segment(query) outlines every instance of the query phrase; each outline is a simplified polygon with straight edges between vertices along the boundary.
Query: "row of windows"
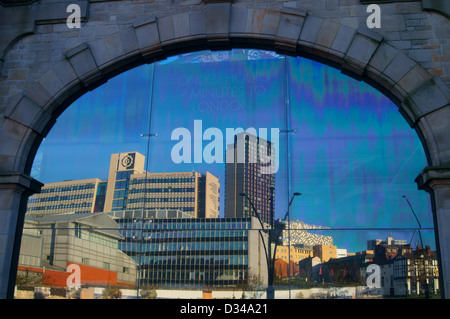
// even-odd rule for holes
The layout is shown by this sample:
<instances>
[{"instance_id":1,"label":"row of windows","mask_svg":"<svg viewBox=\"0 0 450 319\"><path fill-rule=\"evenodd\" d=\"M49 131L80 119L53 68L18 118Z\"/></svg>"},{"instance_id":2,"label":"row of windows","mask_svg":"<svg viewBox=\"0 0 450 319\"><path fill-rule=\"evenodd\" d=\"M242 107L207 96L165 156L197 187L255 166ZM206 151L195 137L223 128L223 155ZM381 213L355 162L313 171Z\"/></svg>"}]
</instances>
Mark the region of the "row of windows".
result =
<instances>
[{"instance_id":1,"label":"row of windows","mask_svg":"<svg viewBox=\"0 0 450 319\"><path fill-rule=\"evenodd\" d=\"M176 184L191 183L195 182L195 177L174 178L162 178L158 177L160 178L141 178L131 179L130 183L131 185L144 184L154 184L165 183Z\"/></svg>"},{"instance_id":2,"label":"row of windows","mask_svg":"<svg viewBox=\"0 0 450 319\"><path fill-rule=\"evenodd\" d=\"M235 265L233 266L242 265L248 265L248 255L241 254L239 255L218 255L214 256L210 255L186 256L152 256L134 257L135 261L139 264L146 266L151 269L152 266L165 265L169 265L204 266L206 269L208 265Z\"/></svg>"},{"instance_id":3,"label":"row of windows","mask_svg":"<svg viewBox=\"0 0 450 319\"><path fill-rule=\"evenodd\" d=\"M130 175L131 175L135 172L131 171L121 171L116 173L116 180L125 180L129 179Z\"/></svg>"},{"instance_id":4,"label":"row of windows","mask_svg":"<svg viewBox=\"0 0 450 319\"><path fill-rule=\"evenodd\" d=\"M222 221L217 221L221 219L205 219L201 220L196 218L188 219L156 219L158 220L151 219L143 220L136 219L132 220L124 219L117 219L116 221L120 226L121 229L132 229L157 230L168 230L167 234L176 230L184 230L179 234L190 234L183 231L185 230L205 230L205 234L209 230L208 236L220 233L214 230L232 230L236 231L241 230L246 230L250 228L250 222L245 220L245 219L233 221L222 219ZM191 232L194 233L202 233L200 232Z\"/></svg>"},{"instance_id":5,"label":"row of windows","mask_svg":"<svg viewBox=\"0 0 450 319\"><path fill-rule=\"evenodd\" d=\"M79 194L63 195L59 195L47 197L32 198L29 200L29 204L37 203L54 201L73 200L77 200L88 199L93 197L93 193L85 193L83 194Z\"/></svg>"},{"instance_id":6,"label":"row of windows","mask_svg":"<svg viewBox=\"0 0 450 319\"><path fill-rule=\"evenodd\" d=\"M82 208L91 207L92 204L87 202L82 202L84 203L72 203L68 204L50 205L33 207L29 207L27 211L39 211L52 210L67 209L71 209ZM91 211L87 211L85 212L89 212Z\"/></svg>"},{"instance_id":7,"label":"row of windows","mask_svg":"<svg viewBox=\"0 0 450 319\"><path fill-rule=\"evenodd\" d=\"M173 187L169 187L165 188L148 188L146 189L142 188L138 188L130 189L130 194L149 193L180 193L191 192L195 192L195 188L193 187L185 187L177 188Z\"/></svg>"},{"instance_id":8,"label":"row of windows","mask_svg":"<svg viewBox=\"0 0 450 319\"><path fill-rule=\"evenodd\" d=\"M74 234L76 238L87 240L94 243L113 248L117 249L118 245L118 240L112 238L107 236L96 233L93 232L82 228L86 226L83 226L76 222L75 227L75 232Z\"/></svg>"},{"instance_id":9,"label":"row of windows","mask_svg":"<svg viewBox=\"0 0 450 319\"><path fill-rule=\"evenodd\" d=\"M114 193L114 199L121 198L123 198L127 197L128 193L128 190L116 190Z\"/></svg>"},{"instance_id":10,"label":"row of windows","mask_svg":"<svg viewBox=\"0 0 450 319\"><path fill-rule=\"evenodd\" d=\"M124 237L133 239L141 236L142 235L144 236L143 240L158 239L181 239L179 240L206 238L210 239L215 238L234 238L234 240L241 240L241 238L247 238L248 234L248 230L199 230L165 231L156 231L145 229L134 229L128 225L121 225L123 228L121 232ZM134 230L126 230L128 229L132 229Z\"/></svg>"},{"instance_id":11,"label":"row of windows","mask_svg":"<svg viewBox=\"0 0 450 319\"><path fill-rule=\"evenodd\" d=\"M133 218L116 218L115 221L119 224L121 229L139 229L144 228L144 230L152 229L153 230L165 230L173 233L177 230L183 230L179 233L184 233L184 230L196 229L207 230L213 230L215 229L220 230L224 229L229 230L246 230L250 229L251 223L249 218L226 218L228 219L220 218L160 218L156 219L150 218L145 219Z\"/></svg>"},{"instance_id":12,"label":"row of windows","mask_svg":"<svg viewBox=\"0 0 450 319\"><path fill-rule=\"evenodd\" d=\"M124 242L120 243L120 250L131 252L131 251L138 252L146 253L150 252L160 252L183 251L211 251L211 255L214 255L214 251L237 250L248 250L248 243L241 241L231 241L219 242L215 242L182 242L176 243L172 242L166 243L162 242L158 243L151 243L147 244L135 243Z\"/></svg>"},{"instance_id":13,"label":"row of windows","mask_svg":"<svg viewBox=\"0 0 450 319\"><path fill-rule=\"evenodd\" d=\"M145 202L149 203L168 202L195 202L195 197L151 197L149 198L145 198ZM128 204L136 203L140 203L144 202L144 197L139 197L141 198L129 198L128 200Z\"/></svg>"},{"instance_id":14,"label":"row of windows","mask_svg":"<svg viewBox=\"0 0 450 319\"><path fill-rule=\"evenodd\" d=\"M103 269L107 270L111 270L110 269L111 264L107 262L103 262ZM122 273L126 273L129 274L130 272L130 268L126 267L122 267ZM89 265L89 259L87 258L82 258L82 263L85 265Z\"/></svg>"},{"instance_id":15,"label":"row of windows","mask_svg":"<svg viewBox=\"0 0 450 319\"><path fill-rule=\"evenodd\" d=\"M184 212L193 212L195 211L195 207L180 207L172 205L173 206L164 206L156 205L158 206L146 207L146 209L147 209L170 210L175 208L183 211ZM115 207L113 205L112 211L114 211L123 210L123 206L119 206ZM133 207L130 208L133 209ZM128 203L130 203L129 201ZM134 204L136 204L135 202Z\"/></svg>"},{"instance_id":16,"label":"row of windows","mask_svg":"<svg viewBox=\"0 0 450 319\"><path fill-rule=\"evenodd\" d=\"M125 200L123 199L116 199L118 200L113 200L113 202L112 207L115 208L123 208L126 203L126 198Z\"/></svg>"},{"instance_id":17,"label":"row of windows","mask_svg":"<svg viewBox=\"0 0 450 319\"><path fill-rule=\"evenodd\" d=\"M206 220L203 222L197 222L194 220L192 220L191 223L187 222L183 222L175 221L166 224L158 222L153 224L153 229L168 229L166 230L175 229L181 230L184 229L203 229L207 230L216 229L229 229L233 230L246 229L250 228L249 222L234 221L216 222L212 221L210 222Z\"/></svg>"},{"instance_id":18,"label":"row of windows","mask_svg":"<svg viewBox=\"0 0 450 319\"><path fill-rule=\"evenodd\" d=\"M186 285L199 283L213 286L216 285L235 284L235 281L244 281L246 278L246 270L235 270L231 269L223 270L198 271L184 270L165 270L142 270L141 280L145 283L150 285L154 284L161 285L186 284Z\"/></svg>"},{"instance_id":19,"label":"row of windows","mask_svg":"<svg viewBox=\"0 0 450 319\"><path fill-rule=\"evenodd\" d=\"M115 189L128 189L129 183L129 181L127 180L123 181L116 181L115 185Z\"/></svg>"},{"instance_id":20,"label":"row of windows","mask_svg":"<svg viewBox=\"0 0 450 319\"><path fill-rule=\"evenodd\" d=\"M64 192L82 190L91 189L95 188L95 183L86 183L88 184L83 184L67 186L60 186L47 188L43 188L41 191L42 194L47 193L60 192Z\"/></svg>"}]
</instances>

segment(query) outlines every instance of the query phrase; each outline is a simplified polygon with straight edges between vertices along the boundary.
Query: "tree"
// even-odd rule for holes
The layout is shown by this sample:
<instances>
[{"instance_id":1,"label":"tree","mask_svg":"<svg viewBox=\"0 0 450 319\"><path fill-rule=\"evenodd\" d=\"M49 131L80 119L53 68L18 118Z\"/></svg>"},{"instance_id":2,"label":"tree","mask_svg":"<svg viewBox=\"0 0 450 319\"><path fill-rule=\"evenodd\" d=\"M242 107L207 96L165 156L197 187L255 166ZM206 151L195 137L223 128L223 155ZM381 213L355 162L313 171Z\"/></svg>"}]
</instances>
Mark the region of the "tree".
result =
<instances>
[{"instance_id":1,"label":"tree","mask_svg":"<svg viewBox=\"0 0 450 319\"><path fill-rule=\"evenodd\" d=\"M147 290L142 290L141 294L141 298L144 299L155 299L157 297L157 293L155 289L145 289Z\"/></svg>"},{"instance_id":2,"label":"tree","mask_svg":"<svg viewBox=\"0 0 450 319\"><path fill-rule=\"evenodd\" d=\"M103 290L103 294L102 295L103 299L120 299L121 297L121 292L119 288L115 287L108 286Z\"/></svg>"}]
</instances>

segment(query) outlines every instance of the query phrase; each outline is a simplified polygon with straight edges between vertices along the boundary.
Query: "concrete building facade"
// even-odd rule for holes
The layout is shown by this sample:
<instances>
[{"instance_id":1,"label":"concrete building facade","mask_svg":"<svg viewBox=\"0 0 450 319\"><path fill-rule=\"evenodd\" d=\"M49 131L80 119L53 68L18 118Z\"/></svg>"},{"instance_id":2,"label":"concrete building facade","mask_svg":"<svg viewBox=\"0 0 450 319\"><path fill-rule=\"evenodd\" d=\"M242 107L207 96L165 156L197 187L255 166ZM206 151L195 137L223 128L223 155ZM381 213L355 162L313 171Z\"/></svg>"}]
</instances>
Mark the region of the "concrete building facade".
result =
<instances>
[{"instance_id":1,"label":"concrete building facade","mask_svg":"<svg viewBox=\"0 0 450 319\"><path fill-rule=\"evenodd\" d=\"M282 229L281 234L281 245L293 245L305 247L311 247L317 245L333 245L333 237L325 235L313 233L311 230L329 229L329 227L320 226L312 225L307 224L301 221L292 220L288 221L279 220L275 223Z\"/></svg>"},{"instance_id":2,"label":"concrete building facade","mask_svg":"<svg viewBox=\"0 0 450 319\"><path fill-rule=\"evenodd\" d=\"M264 249L268 242L268 235L260 236L259 231L259 222L256 217L240 218L194 218L189 214L178 211L169 210L147 211L138 210L128 211L115 211L108 213L120 226L124 238L120 242L119 248L132 258L140 266L138 275L139 287L176 288L199 288L208 289L216 287L241 287L256 286L265 287L267 283L267 263Z\"/></svg>"},{"instance_id":3,"label":"concrete building facade","mask_svg":"<svg viewBox=\"0 0 450 319\"><path fill-rule=\"evenodd\" d=\"M195 217L210 218L217 218L219 214L220 192L220 184L218 178L208 172L204 175L197 172L186 172L152 173L144 171L144 165L145 157L138 152L112 153L107 182L96 178L81 180L73 180L46 184L41 188L41 192L30 197L27 207L27 213L32 215L55 214L71 212L80 213L108 212L118 210L152 209L157 210L169 209L181 210Z\"/></svg>"},{"instance_id":4,"label":"concrete building facade","mask_svg":"<svg viewBox=\"0 0 450 319\"><path fill-rule=\"evenodd\" d=\"M313 249L296 247L297 246L282 246L278 245L275 254L275 258L277 259L281 259L287 262L291 261L297 264L302 260L306 258L313 257L314 253Z\"/></svg>"},{"instance_id":5,"label":"concrete building facade","mask_svg":"<svg viewBox=\"0 0 450 319\"><path fill-rule=\"evenodd\" d=\"M101 211L96 205L97 201L97 195L100 190L102 182L101 180L95 178L93 179L79 180L50 183L46 184L42 187L41 192L30 197L28 201L27 210L28 214L57 214L70 212L81 213L91 213Z\"/></svg>"},{"instance_id":6,"label":"concrete building facade","mask_svg":"<svg viewBox=\"0 0 450 319\"><path fill-rule=\"evenodd\" d=\"M136 281L136 264L133 259L118 249L118 242L123 238L118 230L119 226L107 215L103 213L92 213L72 213L37 215L28 215L25 222L24 233L21 248L21 256L19 264L19 269L37 272L43 269L44 277L48 276L46 283L53 287L67 287L67 277L71 274L65 271L69 265L74 264L80 268L80 282L81 286L92 285L115 285L134 286ZM45 273L45 267L53 272L53 276ZM54 275L61 271L60 276Z\"/></svg>"},{"instance_id":7,"label":"concrete building facade","mask_svg":"<svg viewBox=\"0 0 450 319\"><path fill-rule=\"evenodd\" d=\"M81 24L80 29L67 27L67 5L73 1L17 1L11 6L12 1L2 0L0 8L1 37L0 44L0 196L1 208L0 239L0 298L12 298L27 198L40 190L42 184L30 177L30 170L38 147L61 113L78 97L100 85L115 75L133 67L182 52L208 48L257 47L297 56L302 55L334 66L347 74L372 84L395 103L408 123L421 139L427 156L428 164L416 179L419 189L429 192L434 216L443 296L449 299L450 291L450 162L450 132L449 53L449 1L371 1L380 5L382 13L380 29L369 29L366 24L368 14L366 1L355 0L259 1L138 1L79 1Z\"/></svg>"},{"instance_id":8,"label":"concrete building facade","mask_svg":"<svg viewBox=\"0 0 450 319\"><path fill-rule=\"evenodd\" d=\"M111 158L105 202L104 208L105 212L128 209L178 209L195 217L208 217L215 218L219 216L220 186L218 178L208 172L204 175L197 172L181 172L159 173L144 171L144 165L145 157L137 152L129 152L118 154L112 154Z\"/></svg>"},{"instance_id":9,"label":"concrete building facade","mask_svg":"<svg viewBox=\"0 0 450 319\"><path fill-rule=\"evenodd\" d=\"M337 257L337 247L332 245L315 245L313 248L314 252L314 256L318 256L323 264L331 259L336 259Z\"/></svg>"},{"instance_id":10,"label":"concrete building facade","mask_svg":"<svg viewBox=\"0 0 450 319\"><path fill-rule=\"evenodd\" d=\"M256 216L255 209L263 222L271 225L274 217L273 214L275 186L275 175L269 171L266 162L273 163L275 159L275 154L274 147L280 147L274 145L269 141L247 133L240 133L235 135L235 139L233 144L227 146L226 154L225 177L225 218ZM271 159L265 162L261 161L261 155ZM246 196L241 196L241 194L246 194Z\"/></svg>"}]
</instances>

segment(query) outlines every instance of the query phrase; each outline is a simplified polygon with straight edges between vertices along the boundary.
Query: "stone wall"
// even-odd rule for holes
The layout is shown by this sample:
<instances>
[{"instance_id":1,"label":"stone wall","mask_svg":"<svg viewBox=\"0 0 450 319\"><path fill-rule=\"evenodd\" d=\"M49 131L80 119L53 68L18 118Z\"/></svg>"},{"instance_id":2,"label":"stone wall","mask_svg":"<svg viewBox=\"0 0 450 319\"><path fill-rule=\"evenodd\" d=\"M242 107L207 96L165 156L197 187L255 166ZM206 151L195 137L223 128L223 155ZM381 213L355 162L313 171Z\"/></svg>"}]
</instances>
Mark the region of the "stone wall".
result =
<instances>
[{"instance_id":1,"label":"stone wall","mask_svg":"<svg viewBox=\"0 0 450 319\"><path fill-rule=\"evenodd\" d=\"M394 101L410 126L417 131L427 153L429 166L417 177L418 187L430 192L436 220L443 286L446 291L450 291L450 154L450 102L449 19L445 14L429 11L430 0L395 1L381 4L381 29L368 29L365 22L369 14L360 0L243 1L239 0L125 0L121 1L81 0L55 0L27 1L28 5L10 6L11 1L0 0L0 276L0 298L11 297L24 214L28 195L40 190L41 184L28 176L36 150L60 114L78 97L131 67L185 51L249 46L309 57L334 66L347 74L370 83ZM66 12L67 5L74 3L80 4L81 28L69 29L65 22L70 13ZM449 5L440 0L434 0L441 5L445 13Z\"/></svg>"}]
</instances>

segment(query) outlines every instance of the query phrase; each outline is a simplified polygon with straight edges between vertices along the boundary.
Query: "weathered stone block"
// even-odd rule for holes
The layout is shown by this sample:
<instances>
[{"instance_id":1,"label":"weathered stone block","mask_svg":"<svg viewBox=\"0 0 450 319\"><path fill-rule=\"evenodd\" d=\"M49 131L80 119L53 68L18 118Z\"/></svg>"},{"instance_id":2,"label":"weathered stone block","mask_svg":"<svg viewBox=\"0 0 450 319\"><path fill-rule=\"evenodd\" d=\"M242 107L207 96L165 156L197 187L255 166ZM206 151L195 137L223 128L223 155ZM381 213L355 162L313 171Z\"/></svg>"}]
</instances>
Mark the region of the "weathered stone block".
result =
<instances>
[{"instance_id":1,"label":"weathered stone block","mask_svg":"<svg viewBox=\"0 0 450 319\"><path fill-rule=\"evenodd\" d=\"M205 12L205 11L201 10L203 11L195 11L190 13L189 16L189 25L190 35L192 36L203 35L206 33Z\"/></svg>"},{"instance_id":2,"label":"weathered stone block","mask_svg":"<svg viewBox=\"0 0 450 319\"><path fill-rule=\"evenodd\" d=\"M272 12L274 11L265 10L264 16L261 29L261 36L266 35L270 38L276 35L277 31L280 21L280 14L278 13Z\"/></svg>"},{"instance_id":3,"label":"weathered stone block","mask_svg":"<svg viewBox=\"0 0 450 319\"><path fill-rule=\"evenodd\" d=\"M136 36L139 46L142 55L145 56L152 53L161 51L161 43L159 33L158 24L155 17L145 17L134 22L133 24L136 34Z\"/></svg>"},{"instance_id":4,"label":"weathered stone block","mask_svg":"<svg viewBox=\"0 0 450 319\"><path fill-rule=\"evenodd\" d=\"M133 53L138 50L139 50L139 46L134 28L130 27L126 26L128 27L122 27L119 33L119 38L121 46L122 54L126 54Z\"/></svg>"},{"instance_id":5,"label":"weathered stone block","mask_svg":"<svg viewBox=\"0 0 450 319\"><path fill-rule=\"evenodd\" d=\"M17 150L22 142L26 134L27 128L26 126L19 125L14 121L3 116L0 119L0 129L2 133L0 136L0 152L1 156L9 156L13 157L17 154Z\"/></svg>"},{"instance_id":6,"label":"weathered stone block","mask_svg":"<svg viewBox=\"0 0 450 319\"><path fill-rule=\"evenodd\" d=\"M69 61L81 82L86 86L88 86L93 83L97 81L101 78L101 75L98 68L91 51L87 43L84 43L66 52L65 56Z\"/></svg>"},{"instance_id":7,"label":"weathered stone block","mask_svg":"<svg viewBox=\"0 0 450 319\"><path fill-rule=\"evenodd\" d=\"M0 154L0 171L3 172L8 172L15 171L15 166L16 158L15 154L14 156L8 155L4 155Z\"/></svg>"},{"instance_id":8,"label":"weathered stone block","mask_svg":"<svg viewBox=\"0 0 450 319\"><path fill-rule=\"evenodd\" d=\"M246 29L247 21L249 13L250 10L246 8L236 7L232 7L230 15L230 35L238 36L246 33Z\"/></svg>"},{"instance_id":9,"label":"weathered stone block","mask_svg":"<svg viewBox=\"0 0 450 319\"><path fill-rule=\"evenodd\" d=\"M359 28L356 33L344 58L342 68L358 75L362 75L369 61L381 42L382 36L376 33L364 28Z\"/></svg>"},{"instance_id":10,"label":"weathered stone block","mask_svg":"<svg viewBox=\"0 0 450 319\"><path fill-rule=\"evenodd\" d=\"M329 21L325 20L322 24L315 40L314 48L317 49L317 54L323 56L328 57L330 48L334 41L339 29L339 24Z\"/></svg>"},{"instance_id":11,"label":"weathered stone block","mask_svg":"<svg viewBox=\"0 0 450 319\"><path fill-rule=\"evenodd\" d=\"M306 12L301 11L295 9L285 8L281 11L281 15L276 36L276 45L281 48L286 50L295 51L306 16Z\"/></svg>"},{"instance_id":12,"label":"weathered stone block","mask_svg":"<svg viewBox=\"0 0 450 319\"><path fill-rule=\"evenodd\" d=\"M327 48L331 47L334 41L340 27L338 24L330 21L325 20L322 24L315 40L315 44Z\"/></svg>"},{"instance_id":13,"label":"weathered stone block","mask_svg":"<svg viewBox=\"0 0 450 319\"><path fill-rule=\"evenodd\" d=\"M380 76L385 84L385 87L390 88L394 87L400 79L410 71L416 64L414 61L401 52L399 52L392 60L391 62L385 69ZM393 90L392 93L396 94L398 99L403 100L404 97L401 92Z\"/></svg>"},{"instance_id":14,"label":"weathered stone block","mask_svg":"<svg viewBox=\"0 0 450 319\"><path fill-rule=\"evenodd\" d=\"M168 16L166 17L162 17L157 19L157 21L160 39L161 43L163 44L174 39L175 35L174 31L173 18L172 16Z\"/></svg>"},{"instance_id":15,"label":"weathered stone block","mask_svg":"<svg viewBox=\"0 0 450 319\"><path fill-rule=\"evenodd\" d=\"M331 46L331 50L335 55L342 56L346 53L348 49L355 34L356 30L352 28L345 26L341 25L337 33Z\"/></svg>"},{"instance_id":16,"label":"weathered stone block","mask_svg":"<svg viewBox=\"0 0 450 319\"><path fill-rule=\"evenodd\" d=\"M91 43L89 46L96 63L101 71L111 66L112 63L116 63L120 64L119 60L129 55L136 54L139 50L139 46L136 38L136 34L133 28L129 27L121 29L121 31L105 38Z\"/></svg>"},{"instance_id":17,"label":"weathered stone block","mask_svg":"<svg viewBox=\"0 0 450 319\"><path fill-rule=\"evenodd\" d=\"M450 140L448 137L448 132L450 129L450 123L447 118L450 118L450 105L445 106L420 118L417 124L421 131L427 143L427 147L432 161L430 165L436 166L445 165L450 166Z\"/></svg>"},{"instance_id":18,"label":"weathered stone block","mask_svg":"<svg viewBox=\"0 0 450 319\"><path fill-rule=\"evenodd\" d=\"M181 13L183 14L178 14L174 16L173 22L174 30L174 34L176 38L182 38L186 37L190 35L190 23L189 14L187 13Z\"/></svg>"},{"instance_id":19,"label":"weathered stone block","mask_svg":"<svg viewBox=\"0 0 450 319\"><path fill-rule=\"evenodd\" d=\"M42 111L42 107L34 102L25 95L21 95L17 103L7 108L5 115L9 118L14 120L19 123L28 127L30 127L32 123L38 114L38 113Z\"/></svg>"},{"instance_id":20,"label":"weathered stone block","mask_svg":"<svg viewBox=\"0 0 450 319\"><path fill-rule=\"evenodd\" d=\"M67 86L71 84L79 81L77 74L68 60L64 60L54 65L55 66L51 69L53 70L55 75L59 78L63 86ZM46 87L48 86L43 86Z\"/></svg>"},{"instance_id":21,"label":"weathered stone block","mask_svg":"<svg viewBox=\"0 0 450 319\"><path fill-rule=\"evenodd\" d=\"M432 77L421 67L421 66L417 64L399 81L398 82L398 86L408 94L418 87L420 84L426 81Z\"/></svg>"},{"instance_id":22,"label":"weathered stone block","mask_svg":"<svg viewBox=\"0 0 450 319\"><path fill-rule=\"evenodd\" d=\"M368 77L377 82L386 88L389 89L395 84L389 79L383 76L383 72L396 56L398 53L398 49L384 41L382 41L373 55L366 67L366 73Z\"/></svg>"},{"instance_id":23,"label":"weathered stone block","mask_svg":"<svg viewBox=\"0 0 450 319\"><path fill-rule=\"evenodd\" d=\"M412 123L416 123L423 117L429 114L434 113L443 108L448 108L448 104L450 104L450 100L448 96L447 86L441 88L440 79L436 78L432 78L427 81L422 83L419 87L415 89L406 97L402 103L402 107L410 117Z\"/></svg>"},{"instance_id":24,"label":"weathered stone block","mask_svg":"<svg viewBox=\"0 0 450 319\"><path fill-rule=\"evenodd\" d=\"M260 9L248 9L248 13L246 19L245 28L245 32L253 34L259 34L261 31L264 19L265 11L266 10ZM277 29L278 27L278 23L276 27Z\"/></svg>"},{"instance_id":25,"label":"weathered stone block","mask_svg":"<svg viewBox=\"0 0 450 319\"><path fill-rule=\"evenodd\" d=\"M230 21L231 3L211 3L206 6L206 30L208 41L218 42L227 41L229 40L229 29Z\"/></svg>"},{"instance_id":26,"label":"weathered stone block","mask_svg":"<svg viewBox=\"0 0 450 319\"><path fill-rule=\"evenodd\" d=\"M312 47L316 39L318 32L319 34L320 27L324 20L320 18L309 15L308 15L305 20L299 37L298 45L302 47L304 50L308 48Z\"/></svg>"},{"instance_id":27,"label":"weathered stone block","mask_svg":"<svg viewBox=\"0 0 450 319\"><path fill-rule=\"evenodd\" d=\"M51 95L48 91L37 82L33 82L28 85L28 87L22 93L37 104L43 106L45 106L52 96Z\"/></svg>"}]
</instances>

